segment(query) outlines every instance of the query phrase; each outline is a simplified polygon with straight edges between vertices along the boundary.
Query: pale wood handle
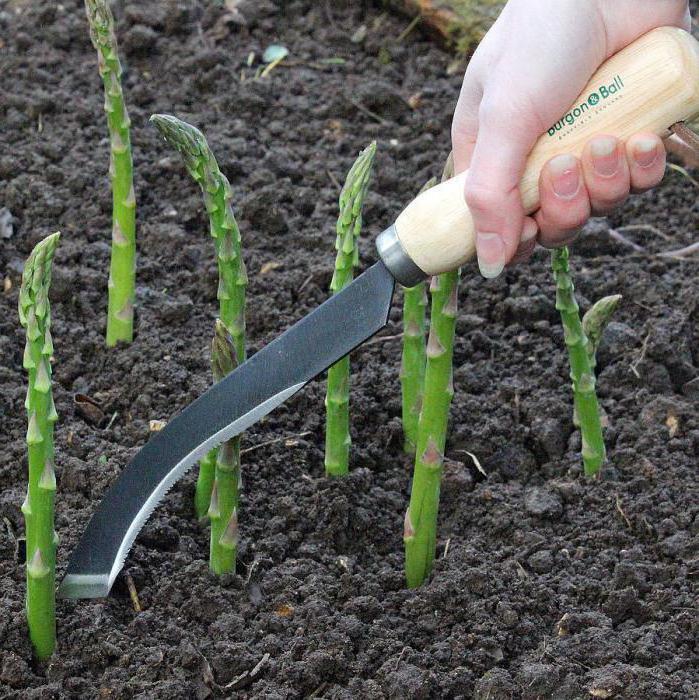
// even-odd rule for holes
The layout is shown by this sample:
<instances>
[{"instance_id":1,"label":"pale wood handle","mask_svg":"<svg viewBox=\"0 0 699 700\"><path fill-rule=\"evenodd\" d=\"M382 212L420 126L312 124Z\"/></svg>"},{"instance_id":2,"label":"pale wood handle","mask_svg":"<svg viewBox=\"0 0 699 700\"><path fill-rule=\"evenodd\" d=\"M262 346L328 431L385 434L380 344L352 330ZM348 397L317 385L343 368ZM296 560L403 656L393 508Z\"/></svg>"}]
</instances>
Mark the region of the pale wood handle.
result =
<instances>
[{"instance_id":1,"label":"pale wood handle","mask_svg":"<svg viewBox=\"0 0 699 700\"><path fill-rule=\"evenodd\" d=\"M699 43L687 33L677 28L663 27L650 32L605 62L593 77L581 95L561 121L539 139L530 155L520 187L525 211L530 214L539 208L538 186L541 169L555 155L566 153L580 156L586 142L594 135L604 133L626 139L635 133L649 131L665 138L671 125L699 113ZM407 206L395 222L397 235L404 250L419 268L429 275L455 269L473 257L475 250L473 222L463 196L465 172L450 180L426 191Z\"/></svg>"}]
</instances>

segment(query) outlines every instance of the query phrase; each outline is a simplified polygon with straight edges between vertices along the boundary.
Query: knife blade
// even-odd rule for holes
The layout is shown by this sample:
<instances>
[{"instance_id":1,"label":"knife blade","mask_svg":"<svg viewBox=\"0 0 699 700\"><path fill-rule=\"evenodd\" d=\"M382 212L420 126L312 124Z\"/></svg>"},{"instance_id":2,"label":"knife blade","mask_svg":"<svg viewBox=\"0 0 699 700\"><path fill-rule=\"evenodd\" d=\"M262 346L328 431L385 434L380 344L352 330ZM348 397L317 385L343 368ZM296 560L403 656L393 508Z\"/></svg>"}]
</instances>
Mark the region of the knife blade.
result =
<instances>
[{"instance_id":1,"label":"knife blade","mask_svg":"<svg viewBox=\"0 0 699 700\"><path fill-rule=\"evenodd\" d=\"M137 534L157 504L177 480L212 448L242 432L298 391L318 374L351 351L386 325L394 290L394 277L380 260L347 287L294 325L202 395L152 437L127 466L103 498L72 555L64 578L59 589L59 596L67 598L101 597L107 595Z\"/></svg>"},{"instance_id":2,"label":"knife blade","mask_svg":"<svg viewBox=\"0 0 699 700\"><path fill-rule=\"evenodd\" d=\"M73 553L58 593L63 598L85 598L107 596L141 527L168 489L198 460L214 446L237 435L302 388L310 380L380 330L387 322L395 281L410 287L426 277L459 267L475 254L473 221L463 199L466 172L416 197L376 240L381 260L344 289L297 323L196 400L145 445L125 469L103 498ZM669 126L699 114L699 43L684 31L668 27L654 30L608 60L595 75L565 116L540 137L529 158L520 186L525 211L532 214L538 207L538 178L544 163L561 152L580 156L586 142L597 133L611 133L623 139L643 130L666 136Z\"/></svg>"}]
</instances>

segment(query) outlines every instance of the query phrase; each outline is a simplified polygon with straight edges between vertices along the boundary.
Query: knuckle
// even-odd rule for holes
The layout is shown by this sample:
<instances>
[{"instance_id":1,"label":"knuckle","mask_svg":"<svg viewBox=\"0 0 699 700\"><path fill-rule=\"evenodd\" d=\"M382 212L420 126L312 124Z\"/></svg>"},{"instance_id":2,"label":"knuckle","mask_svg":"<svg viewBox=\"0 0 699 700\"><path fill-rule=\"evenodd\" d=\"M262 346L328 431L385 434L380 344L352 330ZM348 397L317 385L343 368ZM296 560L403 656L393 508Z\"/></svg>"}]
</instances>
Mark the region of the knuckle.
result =
<instances>
[{"instance_id":1,"label":"knuckle","mask_svg":"<svg viewBox=\"0 0 699 700\"><path fill-rule=\"evenodd\" d=\"M467 205L472 212L478 214L494 210L502 200L502 196L493 188L477 181L471 181L467 180L465 187L465 197Z\"/></svg>"},{"instance_id":2,"label":"knuckle","mask_svg":"<svg viewBox=\"0 0 699 700\"><path fill-rule=\"evenodd\" d=\"M454 149L458 149L463 146L467 143L467 139L466 132L464 127L461 123L454 120L451 127L451 142Z\"/></svg>"}]
</instances>

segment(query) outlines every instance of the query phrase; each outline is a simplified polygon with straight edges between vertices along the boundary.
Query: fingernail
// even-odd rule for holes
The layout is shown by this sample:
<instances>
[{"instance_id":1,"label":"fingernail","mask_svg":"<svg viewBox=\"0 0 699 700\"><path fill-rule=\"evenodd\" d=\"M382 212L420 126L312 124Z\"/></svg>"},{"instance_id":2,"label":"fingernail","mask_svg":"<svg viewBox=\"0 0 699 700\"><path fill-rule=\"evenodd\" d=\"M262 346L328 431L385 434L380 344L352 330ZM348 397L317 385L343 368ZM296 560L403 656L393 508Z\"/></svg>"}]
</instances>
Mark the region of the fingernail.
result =
<instances>
[{"instance_id":1,"label":"fingernail","mask_svg":"<svg viewBox=\"0 0 699 700\"><path fill-rule=\"evenodd\" d=\"M657 142L650 139L641 139L636 141L633 148L633 153L634 159L639 166L643 168L647 168L653 165L657 161L658 153Z\"/></svg>"},{"instance_id":2,"label":"fingernail","mask_svg":"<svg viewBox=\"0 0 699 700\"><path fill-rule=\"evenodd\" d=\"M590 149L594 171L600 176L607 178L614 176L619 171L620 163L620 158L617 140L612 137L601 137L595 139L591 142Z\"/></svg>"},{"instance_id":3,"label":"fingernail","mask_svg":"<svg viewBox=\"0 0 699 700\"><path fill-rule=\"evenodd\" d=\"M477 237L478 264L482 276L487 279L492 279L500 275L504 268L505 262L505 247L500 235L493 233L482 233L478 232Z\"/></svg>"},{"instance_id":4,"label":"fingernail","mask_svg":"<svg viewBox=\"0 0 699 700\"><path fill-rule=\"evenodd\" d=\"M552 159L549 163L549 168L553 189L557 196L564 199L572 199L578 192L580 188L580 173L577 159L570 155L561 155Z\"/></svg>"}]
</instances>

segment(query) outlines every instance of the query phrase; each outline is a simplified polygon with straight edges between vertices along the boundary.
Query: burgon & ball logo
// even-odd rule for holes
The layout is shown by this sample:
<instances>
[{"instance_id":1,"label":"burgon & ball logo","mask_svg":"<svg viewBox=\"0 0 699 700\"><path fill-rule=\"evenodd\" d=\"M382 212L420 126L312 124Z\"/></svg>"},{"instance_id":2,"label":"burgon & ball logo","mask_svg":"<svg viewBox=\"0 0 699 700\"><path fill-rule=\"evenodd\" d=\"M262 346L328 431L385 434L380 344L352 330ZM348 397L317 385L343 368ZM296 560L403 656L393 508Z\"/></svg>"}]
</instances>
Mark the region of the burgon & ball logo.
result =
<instances>
[{"instance_id":1,"label":"burgon & ball logo","mask_svg":"<svg viewBox=\"0 0 699 700\"><path fill-rule=\"evenodd\" d=\"M614 79L614 82L608 85L603 85L596 91L589 94L586 99L568 113L554 125L547 132L550 137L556 136L556 132L561 131L573 125L584 115L592 109L596 107L609 98L621 92L625 86L621 76L617 75Z\"/></svg>"}]
</instances>

